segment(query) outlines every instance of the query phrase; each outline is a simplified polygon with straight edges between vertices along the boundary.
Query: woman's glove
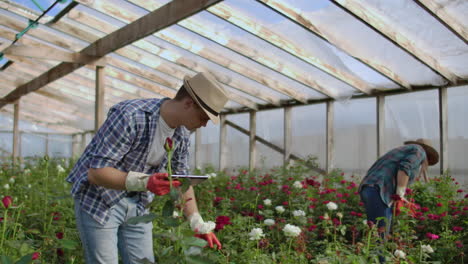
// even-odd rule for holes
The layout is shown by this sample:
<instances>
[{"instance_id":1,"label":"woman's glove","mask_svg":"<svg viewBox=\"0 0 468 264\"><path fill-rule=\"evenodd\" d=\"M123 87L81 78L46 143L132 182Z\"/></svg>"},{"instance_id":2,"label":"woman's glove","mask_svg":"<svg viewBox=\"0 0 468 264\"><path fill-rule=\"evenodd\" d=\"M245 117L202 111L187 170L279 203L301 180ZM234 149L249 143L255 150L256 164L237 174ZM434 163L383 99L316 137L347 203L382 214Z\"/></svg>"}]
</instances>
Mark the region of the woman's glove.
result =
<instances>
[{"instance_id":1,"label":"woman's glove","mask_svg":"<svg viewBox=\"0 0 468 264\"><path fill-rule=\"evenodd\" d=\"M213 243L217 244L217 249L221 249L222 247L221 243L219 241L215 235L212 231L213 231L216 225L213 221L204 222L201 216L197 211L190 216L189 217L189 221L191 229L195 232L196 232L195 236L199 238L201 238L207 241L210 248L213 248Z\"/></svg>"}]
</instances>

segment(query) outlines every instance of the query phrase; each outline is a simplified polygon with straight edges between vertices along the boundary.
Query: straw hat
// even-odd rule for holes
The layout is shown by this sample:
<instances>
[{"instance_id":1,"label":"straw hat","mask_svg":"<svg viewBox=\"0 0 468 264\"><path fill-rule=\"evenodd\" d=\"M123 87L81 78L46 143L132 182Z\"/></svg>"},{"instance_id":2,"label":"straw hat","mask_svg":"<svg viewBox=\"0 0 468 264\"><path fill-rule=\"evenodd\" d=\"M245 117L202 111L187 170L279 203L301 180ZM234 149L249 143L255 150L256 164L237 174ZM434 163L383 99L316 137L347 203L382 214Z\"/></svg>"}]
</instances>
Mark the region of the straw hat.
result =
<instances>
[{"instance_id":1,"label":"straw hat","mask_svg":"<svg viewBox=\"0 0 468 264\"><path fill-rule=\"evenodd\" d=\"M186 76L184 78L184 86L187 91L195 102L200 106L212 121L215 124L219 123L219 114L224 107L228 100L227 93L221 85L217 82L213 76L207 73L201 72L192 77Z\"/></svg>"},{"instance_id":2,"label":"straw hat","mask_svg":"<svg viewBox=\"0 0 468 264\"><path fill-rule=\"evenodd\" d=\"M405 146L407 144L417 144L423 147L426 153L427 159L428 159L428 163L429 165L433 165L437 164L439 160L439 156L438 152L434 149L429 141L430 140L420 138L414 141L408 141L404 142Z\"/></svg>"}]
</instances>

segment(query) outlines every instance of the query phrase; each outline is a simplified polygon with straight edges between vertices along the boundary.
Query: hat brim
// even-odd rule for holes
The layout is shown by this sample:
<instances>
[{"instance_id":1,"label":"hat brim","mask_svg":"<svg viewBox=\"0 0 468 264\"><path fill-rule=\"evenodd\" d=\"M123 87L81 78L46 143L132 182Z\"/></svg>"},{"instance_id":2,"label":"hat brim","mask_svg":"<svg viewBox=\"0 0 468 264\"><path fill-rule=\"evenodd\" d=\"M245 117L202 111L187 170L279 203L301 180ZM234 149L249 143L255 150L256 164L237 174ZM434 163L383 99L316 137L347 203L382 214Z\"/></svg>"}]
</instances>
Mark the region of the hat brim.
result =
<instances>
[{"instance_id":1,"label":"hat brim","mask_svg":"<svg viewBox=\"0 0 468 264\"><path fill-rule=\"evenodd\" d=\"M203 111L207 114L210 119L214 124L218 124L220 119L219 120L219 115L217 116L213 114L203 107L203 106L199 101L188 81L189 77L187 76L185 77L184 78L184 86L187 91L190 95L191 97Z\"/></svg>"},{"instance_id":2,"label":"hat brim","mask_svg":"<svg viewBox=\"0 0 468 264\"><path fill-rule=\"evenodd\" d=\"M438 153L433 147L417 141L408 141L404 142L405 146L407 144L415 144L419 145L423 147L427 155L428 160L428 164L431 166L437 164L439 160L439 155Z\"/></svg>"}]
</instances>

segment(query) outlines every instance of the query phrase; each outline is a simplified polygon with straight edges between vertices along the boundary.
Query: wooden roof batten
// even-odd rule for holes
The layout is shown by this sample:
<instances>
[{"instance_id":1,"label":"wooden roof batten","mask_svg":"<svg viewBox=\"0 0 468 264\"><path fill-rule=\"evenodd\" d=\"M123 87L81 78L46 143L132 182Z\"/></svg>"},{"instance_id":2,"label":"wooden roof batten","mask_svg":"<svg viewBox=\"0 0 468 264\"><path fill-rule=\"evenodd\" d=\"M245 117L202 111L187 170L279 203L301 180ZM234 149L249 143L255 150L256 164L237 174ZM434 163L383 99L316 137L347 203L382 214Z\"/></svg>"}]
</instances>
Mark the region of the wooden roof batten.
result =
<instances>
[{"instance_id":1,"label":"wooden roof batten","mask_svg":"<svg viewBox=\"0 0 468 264\"><path fill-rule=\"evenodd\" d=\"M440 4L436 3L432 0L415 0L415 4L416 3L430 14L455 35L466 44L468 45L468 30L449 15Z\"/></svg>"},{"instance_id":2,"label":"wooden roof batten","mask_svg":"<svg viewBox=\"0 0 468 264\"><path fill-rule=\"evenodd\" d=\"M133 67L121 59L114 56L108 56L99 60L99 65L107 63L107 65L114 66L117 71L122 70L118 74L110 67L106 67L106 73L110 76L125 82L128 78L128 74L133 74L144 79L136 78L137 83L144 82L143 87L137 87L137 92L140 97L145 93L147 98L150 93L159 92L161 95L171 97L179 87L178 83L171 82L166 78L161 78L156 74L148 71L160 72L150 68L142 69L145 67ZM90 31L91 29L66 17L51 26L56 30L58 30L75 38L83 39L88 42L93 42L103 36L98 31L94 32ZM29 35L48 41L52 40L55 44L65 48L69 48L74 47L75 50L81 48L69 42L65 47L61 45L61 39L43 30L39 29L31 30ZM244 96L232 95L230 99L249 108L256 110L258 105ZM33 18L34 16L15 6L11 6L3 4L9 11L19 15L26 14L29 19ZM135 60L135 58L129 57L130 47L125 47L115 51L122 56ZM72 17L80 17L81 13L71 10ZM15 21L5 21L10 26L16 26ZM31 39L27 44L33 46L38 44ZM56 56L53 58L64 60L68 59ZM42 58L37 54L31 54L32 56ZM135 64L142 63L136 58ZM49 36L45 40L41 37L45 35ZM20 25L14 29L20 30ZM148 82L144 80L146 79L151 82L151 86ZM118 86L113 86L119 90ZM71 54L64 55L74 55L77 53ZM85 66L89 68L90 64ZM167 89L170 94L166 93ZM133 99L131 98L122 98L125 99ZM7 56L13 57L11 54ZM160 87L154 91L156 87ZM14 34L12 33L11 39ZM95 84L91 84L91 87Z\"/></svg>"},{"instance_id":3,"label":"wooden roof batten","mask_svg":"<svg viewBox=\"0 0 468 264\"><path fill-rule=\"evenodd\" d=\"M341 43L335 41L331 41L327 38L315 27L311 21L303 17L302 15L291 8L288 8L280 3L276 1L266 0L258 0L259 3L267 7L301 27L310 32L321 39L357 60L375 71L388 78L388 79L402 88L412 89L411 84L404 80L394 72L387 68L383 65L376 63L371 60L367 60L360 58L353 53L349 48Z\"/></svg>"},{"instance_id":4,"label":"wooden roof batten","mask_svg":"<svg viewBox=\"0 0 468 264\"><path fill-rule=\"evenodd\" d=\"M366 94L371 93L371 87L361 79L337 68L315 57L311 54L305 53L301 49L285 39L279 36L272 31L265 27L258 25L252 28L239 24L230 19L234 16L236 21L243 20L247 24L254 24L248 18L233 12L223 4L219 4L206 10L216 16L224 20L234 26L280 49L290 55L339 80L349 85L355 89ZM303 84L324 94L330 97L332 97L325 87L321 86L317 87L310 87L308 84L304 83Z\"/></svg>"},{"instance_id":5,"label":"wooden roof batten","mask_svg":"<svg viewBox=\"0 0 468 264\"><path fill-rule=\"evenodd\" d=\"M174 0L152 12L142 17L130 24L96 41L79 53L98 57L102 57L115 50L132 43L137 40L145 37L155 32L171 25L222 0L201 0L191 1L189 5L185 0ZM83 64L63 62L35 79L25 84L18 87L0 100L0 108L18 99L23 95L36 90L53 81L58 79L83 66Z\"/></svg>"},{"instance_id":6,"label":"wooden roof batten","mask_svg":"<svg viewBox=\"0 0 468 264\"><path fill-rule=\"evenodd\" d=\"M438 64L437 60L427 53L417 49L412 45L410 40L404 36L385 27L388 24L383 21L381 21L375 18L372 11L370 11L368 7L359 4L355 1L350 2L343 0L329 0L334 4L366 25L373 30L402 49L414 58L428 67L435 73L441 76L450 83L454 85L458 83L458 77Z\"/></svg>"},{"instance_id":7,"label":"wooden roof batten","mask_svg":"<svg viewBox=\"0 0 468 264\"><path fill-rule=\"evenodd\" d=\"M280 98L274 94L268 93L262 93L254 89L250 88L250 86L236 78L232 78L225 74L216 71L212 71L217 80L223 84L258 98L262 100L280 106ZM225 63L220 63L224 58L217 56L208 57L190 50L180 45L177 40L171 39L172 40L164 39L156 35L150 37L168 44L176 49L180 49L193 55L198 58L204 59L229 71L247 78L261 85L264 85L263 81L269 80L258 80L249 75L249 71L241 72L227 68ZM119 20L125 23L129 23L139 17L134 12L128 11L124 15L117 12L110 14L105 13L112 5L105 3L89 2L82 0L76 0L86 6L94 9L106 15ZM133 43L137 47L159 57L163 56L167 49L145 39ZM189 58L185 58L181 55L180 58L171 60L170 61L190 71L189 72L206 70L197 63ZM281 93L285 94L300 101L305 102L307 99L305 95L296 94L292 89L285 89L286 85L276 85L274 81L268 83L269 88ZM72 14L73 18L82 23L89 25L87 19L91 17L87 14L75 10ZM114 26L105 21L99 21L98 23L108 30ZM256 111L256 105L248 104L242 104ZM232 61L228 64L236 63ZM96 18L93 22L96 23ZM213 53L211 51L206 53Z\"/></svg>"}]
</instances>

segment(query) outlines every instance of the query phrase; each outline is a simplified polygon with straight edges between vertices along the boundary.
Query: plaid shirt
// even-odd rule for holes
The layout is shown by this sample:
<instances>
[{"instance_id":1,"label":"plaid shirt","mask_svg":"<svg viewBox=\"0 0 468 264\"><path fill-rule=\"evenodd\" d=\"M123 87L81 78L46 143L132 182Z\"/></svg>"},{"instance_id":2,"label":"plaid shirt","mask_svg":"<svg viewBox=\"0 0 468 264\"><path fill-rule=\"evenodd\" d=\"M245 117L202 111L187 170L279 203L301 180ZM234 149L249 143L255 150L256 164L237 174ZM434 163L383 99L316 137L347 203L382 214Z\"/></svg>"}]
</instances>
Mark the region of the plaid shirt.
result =
<instances>
[{"instance_id":1,"label":"plaid shirt","mask_svg":"<svg viewBox=\"0 0 468 264\"><path fill-rule=\"evenodd\" d=\"M359 191L361 191L362 187L366 185L378 186L380 190L380 195L383 202L389 206L392 204L391 196L396 193L397 181L397 174L399 170L404 171L409 177L408 185L412 183L417 175L418 175L421 164L426 158L426 154L424 150L420 145L414 144L409 144L394 149L390 151L376 161L368 171L367 174L360 184Z\"/></svg>"},{"instance_id":2,"label":"plaid shirt","mask_svg":"<svg viewBox=\"0 0 468 264\"><path fill-rule=\"evenodd\" d=\"M167 163L167 153L164 157L162 162L156 167L145 164L149 150L149 146L153 139L160 115L160 106L167 98L162 99L140 99L124 101L115 105L110 109L106 120L85 150L66 180L73 184L71 192L74 197L79 200L83 210L88 213L102 225L109 220L110 208L126 196L126 191L114 190L90 184L87 178L89 168L98 168L111 167L125 172L134 171L150 174L164 170ZM177 127L172 138L176 147L172 159L172 169L174 174L188 174L188 165L190 138L190 132L184 127ZM139 212L146 212L145 207L155 196L149 192L140 192Z\"/></svg>"}]
</instances>

